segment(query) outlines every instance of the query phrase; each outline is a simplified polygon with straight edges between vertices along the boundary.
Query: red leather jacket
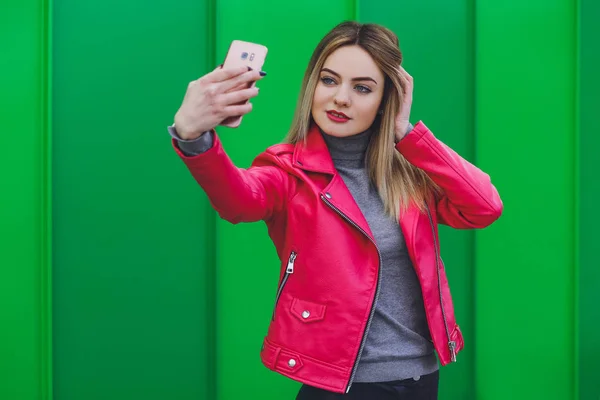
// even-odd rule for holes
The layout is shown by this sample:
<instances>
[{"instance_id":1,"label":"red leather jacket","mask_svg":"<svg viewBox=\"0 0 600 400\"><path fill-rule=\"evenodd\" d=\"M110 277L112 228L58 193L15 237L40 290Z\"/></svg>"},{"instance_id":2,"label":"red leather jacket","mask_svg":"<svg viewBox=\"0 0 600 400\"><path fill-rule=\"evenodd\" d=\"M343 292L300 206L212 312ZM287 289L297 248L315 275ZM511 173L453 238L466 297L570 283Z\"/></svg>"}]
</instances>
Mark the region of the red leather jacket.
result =
<instances>
[{"instance_id":1,"label":"red leather jacket","mask_svg":"<svg viewBox=\"0 0 600 400\"><path fill-rule=\"evenodd\" d=\"M273 316L261 353L262 362L270 369L303 383L340 393L349 390L372 316L378 289L380 256L368 224L336 170L318 128L314 125L308 136L307 145L278 144L271 147L257 157L249 169L237 168L226 154L216 133L213 148L197 156L187 157L176 149L196 180L206 192L213 206L222 218L233 223L265 220L281 261L281 272ZM444 266L439 253L437 224L442 223L457 228L484 228L500 217L503 207L501 200L488 175L465 160L437 139L423 123L419 122L397 145L396 149L412 164L424 170L443 190L443 196L428 199L428 212L421 212L414 206L402 214L399 222L422 289L427 320L432 340L441 364L445 365L456 360L456 355L463 347L463 337L455 319L451 296Z\"/></svg>"}]
</instances>

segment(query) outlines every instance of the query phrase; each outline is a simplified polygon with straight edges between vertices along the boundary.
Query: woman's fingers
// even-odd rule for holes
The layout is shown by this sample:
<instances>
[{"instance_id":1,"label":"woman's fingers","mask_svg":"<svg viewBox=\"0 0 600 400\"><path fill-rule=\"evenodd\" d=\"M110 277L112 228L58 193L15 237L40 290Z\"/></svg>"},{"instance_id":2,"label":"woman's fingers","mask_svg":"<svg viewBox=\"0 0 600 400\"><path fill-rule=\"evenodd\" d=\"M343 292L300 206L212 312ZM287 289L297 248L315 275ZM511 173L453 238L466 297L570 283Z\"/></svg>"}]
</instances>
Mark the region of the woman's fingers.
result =
<instances>
[{"instance_id":1,"label":"woman's fingers","mask_svg":"<svg viewBox=\"0 0 600 400\"><path fill-rule=\"evenodd\" d=\"M239 104L237 103L245 102L251 98L255 97L259 94L259 90L256 86L255 88L244 89L227 93L222 96L222 102L225 106L234 105Z\"/></svg>"},{"instance_id":2,"label":"woman's fingers","mask_svg":"<svg viewBox=\"0 0 600 400\"><path fill-rule=\"evenodd\" d=\"M232 78L222 81L218 85L218 92L222 93L226 93L239 86L248 85L263 78L259 71L252 70L236 76Z\"/></svg>"},{"instance_id":3,"label":"woman's fingers","mask_svg":"<svg viewBox=\"0 0 600 400\"><path fill-rule=\"evenodd\" d=\"M413 86L414 84L412 76L401 66L399 66L398 70L398 74L402 82L402 88L405 95L412 95Z\"/></svg>"},{"instance_id":4,"label":"woman's fingers","mask_svg":"<svg viewBox=\"0 0 600 400\"><path fill-rule=\"evenodd\" d=\"M248 68L246 67L221 68L221 65L214 70L210 73L201 78L205 83L218 83L232 79L236 78L245 73L248 72Z\"/></svg>"},{"instance_id":5,"label":"woman's fingers","mask_svg":"<svg viewBox=\"0 0 600 400\"><path fill-rule=\"evenodd\" d=\"M245 103L247 104L239 105L234 105L225 107L224 111L226 116L228 117L239 116L245 115L252 111L253 105L252 107L252 103Z\"/></svg>"}]
</instances>

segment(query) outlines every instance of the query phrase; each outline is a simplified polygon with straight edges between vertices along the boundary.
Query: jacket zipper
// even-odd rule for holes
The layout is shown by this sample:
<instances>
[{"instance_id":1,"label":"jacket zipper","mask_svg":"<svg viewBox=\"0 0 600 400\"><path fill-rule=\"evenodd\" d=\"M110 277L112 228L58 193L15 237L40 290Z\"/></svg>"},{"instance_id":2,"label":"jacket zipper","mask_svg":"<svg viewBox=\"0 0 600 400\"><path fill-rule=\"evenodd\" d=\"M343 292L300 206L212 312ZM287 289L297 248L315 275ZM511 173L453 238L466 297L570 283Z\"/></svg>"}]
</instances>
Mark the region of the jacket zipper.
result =
<instances>
[{"instance_id":1,"label":"jacket zipper","mask_svg":"<svg viewBox=\"0 0 600 400\"><path fill-rule=\"evenodd\" d=\"M439 262L442 259L438 252L438 248L437 243L436 234L430 210L428 205L426 204L427 213L432 231L433 238L434 242L434 247L436 258L436 265L438 285L438 289L440 298L440 302L444 323L446 333L448 341L448 346L450 353L452 362L457 362L456 351L456 342L451 340L450 332L448 327L446 315L444 307L442 290L441 279L441 272Z\"/></svg>"},{"instance_id":2,"label":"jacket zipper","mask_svg":"<svg viewBox=\"0 0 600 400\"><path fill-rule=\"evenodd\" d=\"M359 361L366 343L366 338L374 315L375 305L378 299L380 286L380 276L379 269L382 263L380 250L374 240L359 226L325 198L322 194L321 199L331 208L341 216L365 235L374 245L378 254L379 263L377 273L377 281L375 298L372 304L367 325L362 337L359 352L356 358L347 387L346 392L347 394L349 392L356 374Z\"/></svg>"},{"instance_id":3,"label":"jacket zipper","mask_svg":"<svg viewBox=\"0 0 600 400\"><path fill-rule=\"evenodd\" d=\"M297 254L295 251L292 251L289 258L287 263L286 272L278 289L275 304L273 311L272 320L274 320L275 315L275 311L281 295L285 285L290 275L294 273L294 265Z\"/></svg>"}]
</instances>

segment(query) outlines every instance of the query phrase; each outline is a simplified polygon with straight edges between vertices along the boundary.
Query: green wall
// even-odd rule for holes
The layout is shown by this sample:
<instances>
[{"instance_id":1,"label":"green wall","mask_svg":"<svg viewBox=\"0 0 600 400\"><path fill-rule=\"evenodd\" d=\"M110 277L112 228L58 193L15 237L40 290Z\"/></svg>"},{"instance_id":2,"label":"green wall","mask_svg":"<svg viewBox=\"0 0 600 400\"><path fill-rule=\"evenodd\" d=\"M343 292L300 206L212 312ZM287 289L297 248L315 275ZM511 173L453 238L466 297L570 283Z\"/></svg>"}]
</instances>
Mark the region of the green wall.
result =
<instances>
[{"instance_id":1,"label":"green wall","mask_svg":"<svg viewBox=\"0 0 600 400\"><path fill-rule=\"evenodd\" d=\"M600 148L600 123L598 119L600 84L600 47L600 27L597 20L600 15L600 3L594 0L580 0L579 63L578 73L579 77L578 99L579 125L577 170L578 176L578 202L579 200L577 235L579 277L577 281L579 292L575 299L578 305L576 313L578 332L577 338L578 344L578 375L581 400L597 400L600 389L598 360L600 359L600 311L599 305L600 271L598 257L598 227L600 227L600 214L597 202L600 197L600 180L598 176L600 169L600 158L597 153Z\"/></svg>"},{"instance_id":2,"label":"green wall","mask_svg":"<svg viewBox=\"0 0 600 400\"><path fill-rule=\"evenodd\" d=\"M501 399L513 397L516 393L524 399L572 399L575 388L574 304L575 298L575 202L576 78L576 4L569 0L531 0L527 2L486 2L477 6L476 93L477 158L480 166L492 174L506 206L504 216L490 229L476 234L476 337L477 399Z\"/></svg>"},{"instance_id":3,"label":"green wall","mask_svg":"<svg viewBox=\"0 0 600 400\"><path fill-rule=\"evenodd\" d=\"M166 131L189 83L221 63L231 39L256 41L269 46L265 77L253 111L238 130L220 129L225 148L239 166L246 167L259 152L282 139L290 123L305 66L316 43L330 29L343 19L382 23L399 34L406 68L415 78L414 122L422 118L437 136L491 175L506 205L503 217L490 228L478 232L441 229L442 249L466 346L457 363L442 370L441 399L517 399L596 400L600 389L595 365L600 354L600 317L596 290L600 277L594 252L600 214L594 200L600 195L597 120L600 58L598 54L600 6L592 0L561 0L503 1L480 0L397 2L386 0L336 0L287 3L222 0L139 1L11 0L0 5L0 29L5 57L0 58L0 121L6 132L0 138L1 197L0 286L1 296L0 399L184 399L293 398L300 385L265 369L258 358L276 292L278 260L263 223L234 225L217 219L205 196L172 151Z\"/></svg>"},{"instance_id":4,"label":"green wall","mask_svg":"<svg viewBox=\"0 0 600 400\"><path fill-rule=\"evenodd\" d=\"M50 281L51 269L50 150L50 105L48 95L50 88L49 20L49 3L44 0L3 0L0 6L0 124L2 131L0 138L0 400L49 399L52 391L51 306Z\"/></svg>"},{"instance_id":5,"label":"green wall","mask_svg":"<svg viewBox=\"0 0 600 400\"><path fill-rule=\"evenodd\" d=\"M208 4L196 1L153 1L151 7L144 1L96 1L54 0L53 146L54 168L54 397L61 400L130 399L188 399L211 398L213 358L211 329L206 322L214 296L211 282L214 241L208 204L204 195L191 184L182 163L173 156L165 130L171 122L188 82L212 66L208 57L212 46L208 41Z\"/></svg>"}]
</instances>

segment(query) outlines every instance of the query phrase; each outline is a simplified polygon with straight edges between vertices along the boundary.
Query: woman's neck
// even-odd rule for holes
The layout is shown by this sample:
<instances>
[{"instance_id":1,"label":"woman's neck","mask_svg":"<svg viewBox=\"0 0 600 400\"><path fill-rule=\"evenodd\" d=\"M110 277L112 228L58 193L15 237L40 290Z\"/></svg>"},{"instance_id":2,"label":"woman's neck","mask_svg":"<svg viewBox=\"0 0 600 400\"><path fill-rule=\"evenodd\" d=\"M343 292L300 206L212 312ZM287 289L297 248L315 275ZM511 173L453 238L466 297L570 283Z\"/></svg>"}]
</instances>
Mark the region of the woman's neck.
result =
<instances>
[{"instance_id":1,"label":"woman's neck","mask_svg":"<svg viewBox=\"0 0 600 400\"><path fill-rule=\"evenodd\" d=\"M356 163L364 164L365 155L371 138L371 130L367 130L363 132L350 136L344 137L338 137L330 135L321 130L321 133L327 146L332 159L336 165L340 162L352 161Z\"/></svg>"}]
</instances>

